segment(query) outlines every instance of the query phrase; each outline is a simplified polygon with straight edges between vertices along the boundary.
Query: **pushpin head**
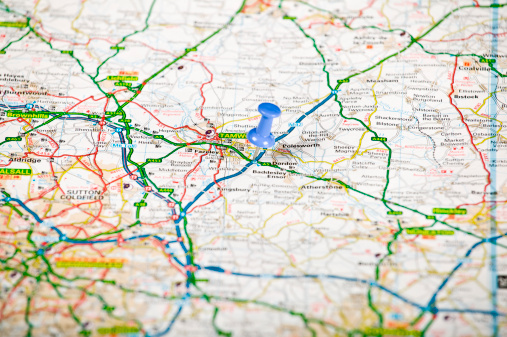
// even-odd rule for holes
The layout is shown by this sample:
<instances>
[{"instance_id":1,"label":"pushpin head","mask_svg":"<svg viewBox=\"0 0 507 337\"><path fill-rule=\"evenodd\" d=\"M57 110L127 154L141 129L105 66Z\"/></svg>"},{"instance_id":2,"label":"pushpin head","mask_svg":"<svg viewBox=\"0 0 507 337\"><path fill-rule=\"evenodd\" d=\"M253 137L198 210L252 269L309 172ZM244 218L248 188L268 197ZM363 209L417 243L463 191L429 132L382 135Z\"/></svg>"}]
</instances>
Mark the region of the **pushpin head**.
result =
<instances>
[{"instance_id":1,"label":"pushpin head","mask_svg":"<svg viewBox=\"0 0 507 337\"><path fill-rule=\"evenodd\" d=\"M277 105L270 103L262 103L258 106L258 110L260 114L264 117L270 118L271 119L279 117L281 115L281 111L279 107Z\"/></svg>"},{"instance_id":2,"label":"pushpin head","mask_svg":"<svg viewBox=\"0 0 507 337\"><path fill-rule=\"evenodd\" d=\"M247 138L250 142L258 147L264 148L268 148L272 147L275 143L275 139L271 132L272 123L273 119L281 115L281 111L279 107L273 104L269 103L261 103L258 108L259 112L262 116L260 121L258 127L250 130L247 135Z\"/></svg>"}]
</instances>

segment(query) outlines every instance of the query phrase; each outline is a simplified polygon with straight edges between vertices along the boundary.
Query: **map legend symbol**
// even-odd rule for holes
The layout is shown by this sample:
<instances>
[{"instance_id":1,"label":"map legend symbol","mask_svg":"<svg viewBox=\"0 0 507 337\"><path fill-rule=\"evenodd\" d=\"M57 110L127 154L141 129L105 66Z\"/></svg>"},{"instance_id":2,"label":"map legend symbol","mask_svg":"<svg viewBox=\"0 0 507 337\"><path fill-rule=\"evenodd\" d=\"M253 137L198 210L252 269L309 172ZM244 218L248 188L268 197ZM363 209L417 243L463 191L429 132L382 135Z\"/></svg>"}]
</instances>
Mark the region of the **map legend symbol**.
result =
<instances>
[{"instance_id":1,"label":"map legend symbol","mask_svg":"<svg viewBox=\"0 0 507 337\"><path fill-rule=\"evenodd\" d=\"M261 103L258 107L258 111L262 116L258 126L255 128L250 130L247 135L247 139L253 144L257 147L253 157L254 161L256 159L260 148L267 148L272 147L275 143L275 139L271 132L272 125L273 119L278 117L281 115L281 111L279 107L274 104L270 103Z\"/></svg>"}]
</instances>

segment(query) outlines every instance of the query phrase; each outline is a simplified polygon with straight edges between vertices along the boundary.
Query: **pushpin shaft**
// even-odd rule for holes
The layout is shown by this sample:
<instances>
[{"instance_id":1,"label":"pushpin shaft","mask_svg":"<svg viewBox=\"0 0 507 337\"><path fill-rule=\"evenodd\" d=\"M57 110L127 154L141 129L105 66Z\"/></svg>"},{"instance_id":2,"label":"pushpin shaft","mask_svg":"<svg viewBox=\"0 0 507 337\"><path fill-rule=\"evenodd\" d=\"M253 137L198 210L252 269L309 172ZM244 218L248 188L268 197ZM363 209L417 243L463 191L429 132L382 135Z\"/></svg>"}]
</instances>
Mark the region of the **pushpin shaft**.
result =
<instances>
[{"instance_id":1,"label":"pushpin shaft","mask_svg":"<svg viewBox=\"0 0 507 337\"><path fill-rule=\"evenodd\" d=\"M252 158L254 160L256 159L260 151L260 148L258 147L256 147L256 149Z\"/></svg>"},{"instance_id":2,"label":"pushpin shaft","mask_svg":"<svg viewBox=\"0 0 507 337\"><path fill-rule=\"evenodd\" d=\"M271 135L271 130L272 126L273 118L269 118L265 116L262 116L258 126L257 129L257 134L262 137L269 137L270 133Z\"/></svg>"}]
</instances>

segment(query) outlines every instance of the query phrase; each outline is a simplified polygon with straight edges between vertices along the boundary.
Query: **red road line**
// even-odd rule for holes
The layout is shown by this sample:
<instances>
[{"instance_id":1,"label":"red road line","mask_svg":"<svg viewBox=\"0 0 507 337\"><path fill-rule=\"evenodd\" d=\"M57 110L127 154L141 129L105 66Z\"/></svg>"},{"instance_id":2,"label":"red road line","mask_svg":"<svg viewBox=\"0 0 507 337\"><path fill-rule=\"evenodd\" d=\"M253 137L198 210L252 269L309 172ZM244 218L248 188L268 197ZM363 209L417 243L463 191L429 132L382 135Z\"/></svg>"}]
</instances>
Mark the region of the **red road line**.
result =
<instances>
[{"instance_id":1,"label":"red road line","mask_svg":"<svg viewBox=\"0 0 507 337\"><path fill-rule=\"evenodd\" d=\"M218 188L219 192L219 196L218 196L207 203L193 207L188 213L194 212L193 211L198 208L206 206L214 202L222 197L223 197L222 190L221 190L219 185L216 180L216 178L219 172L219 169L221 165L221 159L220 159L217 166L217 170L213 177L214 179L215 184ZM221 155L222 157L223 155L222 149L216 146L214 147L219 150Z\"/></svg>"},{"instance_id":2,"label":"red road line","mask_svg":"<svg viewBox=\"0 0 507 337\"><path fill-rule=\"evenodd\" d=\"M352 19L348 25L351 26L354 20L361 17L363 15L363 11L367 9L371 8L375 1L376 0L371 0L368 4L367 6L360 10L359 11L359 15L356 17Z\"/></svg>"},{"instance_id":3,"label":"red road line","mask_svg":"<svg viewBox=\"0 0 507 337\"><path fill-rule=\"evenodd\" d=\"M139 169L137 167L136 169L131 171L131 173L128 173L123 176L120 177L112 181L111 181L105 185L109 185L111 184L128 176L130 176L130 174L135 172Z\"/></svg>"},{"instance_id":4,"label":"red road line","mask_svg":"<svg viewBox=\"0 0 507 337\"><path fill-rule=\"evenodd\" d=\"M162 253L168 258L168 262L180 273L186 278L186 273L181 270L178 266L174 264L172 260L172 256L168 253L165 252L165 247L161 242L156 239L152 238L154 245L159 247L162 249Z\"/></svg>"},{"instance_id":5,"label":"red road line","mask_svg":"<svg viewBox=\"0 0 507 337\"><path fill-rule=\"evenodd\" d=\"M241 11L243 14L245 11L245 9L257 6L259 4L263 4L267 6L267 7L271 7L271 4L269 3L267 3L263 0L258 0L253 3L254 4L246 5L245 5Z\"/></svg>"},{"instance_id":6,"label":"red road line","mask_svg":"<svg viewBox=\"0 0 507 337\"><path fill-rule=\"evenodd\" d=\"M25 276L22 276L22 278L16 286L12 288L2 306L0 310L0 321L2 321L4 317L4 311L6 306L10 299L10 298L12 295L16 290L23 282L26 278Z\"/></svg>"},{"instance_id":7,"label":"red road line","mask_svg":"<svg viewBox=\"0 0 507 337\"><path fill-rule=\"evenodd\" d=\"M458 61L458 55L455 58L455 63L452 76L451 85L451 91L448 96L450 103L456 110L459 114L462 122L464 124L469 135L472 146L479 155L484 169L487 173L487 183L484 188L485 193L488 187L491 183L491 176L490 172L487 168L481 152L477 148L474 141L472 134L468 125L465 121L463 115L457 106L453 102L452 97L451 97L454 92L454 82ZM484 204L486 195L484 192L483 196L482 201ZM458 208L462 206L461 204Z\"/></svg>"},{"instance_id":8,"label":"red road line","mask_svg":"<svg viewBox=\"0 0 507 337\"><path fill-rule=\"evenodd\" d=\"M176 127L172 127L160 121L154 114L138 103L134 101L129 102L132 103L138 106L144 110L148 113L158 122L162 125L171 129L176 130L186 128L199 134L204 136L202 133L196 130L195 130L188 126ZM126 102L129 100L120 100L117 102Z\"/></svg>"},{"instance_id":9,"label":"red road line","mask_svg":"<svg viewBox=\"0 0 507 337\"><path fill-rule=\"evenodd\" d=\"M203 113L203 109L206 99L203 93L203 88L206 84L210 84L213 80L213 73L209 71L209 69L205 66L203 62L199 62L209 74L210 74L211 78L208 82L203 83L200 88L201 97L203 98L203 101L201 105L200 114L203 119L204 119Z\"/></svg>"},{"instance_id":10,"label":"red road line","mask_svg":"<svg viewBox=\"0 0 507 337\"><path fill-rule=\"evenodd\" d=\"M338 28L342 28L345 27L344 25L336 23L330 20L329 21L321 22L313 22L308 25L307 29L311 29L313 25L326 25L330 24Z\"/></svg>"},{"instance_id":11,"label":"red road line","mask_svg":"<svg viewBox=\"0 0 507 337\"><path fill-rule=\"evenodd\" d=\"M507 35L507 32L502 33L494 34L491 32L485 32L487 33L477 34L479 33L474 33L469 36L465 38L459 39L441 40L432 40L422 39L419 41L434 42L449 42L464 41L469 39L473 37L474 36L479 36L492 35L498 37Z\"/></svg>"},{"instance_id":12,"label":"red road line","mask_svg":"<svg viewBox=\"0 0 507 337\"><path fill-rule=\"evenodd\" d=\"M183 181L184 187L184 192L181 198L180 202L182 202L184 197L185 197L187 190L186 184L186 180L190 174L192 174L197 168L201 163L204 156L205 156L209 153L207 152L201 155L199 160L195 167L190 170L184 177ZM208 151L211 151L212 145L210 145L210 147Z\"/></svg>"}]
</instances>

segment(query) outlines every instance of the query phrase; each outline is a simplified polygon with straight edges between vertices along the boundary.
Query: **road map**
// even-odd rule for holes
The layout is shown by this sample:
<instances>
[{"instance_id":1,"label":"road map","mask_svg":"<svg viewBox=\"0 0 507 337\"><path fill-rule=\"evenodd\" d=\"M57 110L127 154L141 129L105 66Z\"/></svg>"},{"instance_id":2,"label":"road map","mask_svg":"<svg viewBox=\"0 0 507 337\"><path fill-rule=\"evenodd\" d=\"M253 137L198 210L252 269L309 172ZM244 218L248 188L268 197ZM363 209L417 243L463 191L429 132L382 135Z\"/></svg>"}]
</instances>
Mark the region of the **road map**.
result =
<instances>
[{"instance_id":1,"label":"road map","mask_svg":"<svg viewBox=\"0 0 507 337\"><path fill-rule=\"evenodd\" d=\"M277 336L507 336L507 127L507 3L493 0L280 0L0 0L0 336L232 336L236 337ZM274 147L260 150L258 158L245 134L260 123L259 103L275 103L283 112L273 123Z\"/></svg>"}]
</instances>

